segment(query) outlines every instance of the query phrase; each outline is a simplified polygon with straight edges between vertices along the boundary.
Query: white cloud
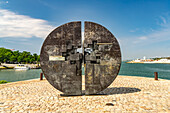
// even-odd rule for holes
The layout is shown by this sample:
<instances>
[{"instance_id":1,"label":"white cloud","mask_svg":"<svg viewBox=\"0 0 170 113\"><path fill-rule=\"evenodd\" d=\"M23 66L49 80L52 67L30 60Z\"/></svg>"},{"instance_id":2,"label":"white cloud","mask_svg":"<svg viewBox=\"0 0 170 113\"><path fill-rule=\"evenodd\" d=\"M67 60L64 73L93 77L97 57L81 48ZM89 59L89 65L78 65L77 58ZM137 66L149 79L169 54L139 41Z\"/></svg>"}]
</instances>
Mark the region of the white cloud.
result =
<instances>
[{"instance_id":1,"label":"white cloud","mask_svg":"<svg viewBox=\"0 0 170 113\"><path fill-rule=\"evenodd\" d=\"M162 20L161 24L158 24L160 28L158 29L160 30L153 30L148 34L144 36L136 37L131 38L134 40L132 42L136 44L140 44L139 43L143 44L147 44L159 42L164 41L170 40L170 16L166 16L166 18L162 16L160 18L161 22ZM147 43L146 41L147 39Z\"/></svg>"},{"instance_id":2,"label":"white cloud","mask_svg":"<svg viewBox=\"0 0 170 113\"><path fill-rule=\"evenodd\" d=\"M138 38L141 40L146 40L148 38L145 36L143 36Z\"/></svg>"},{"instance_id":3,"label":"white cloud","mask_svg":"<svg viewBox=\"0 0 170 113\"><path fill-rule=\"evenodd\" d=\"M135 32L135 30L131 30L128 32Z\"/></svg>"},{"instance_id":4,"label":"white cloud","mask_svg":"<svg viewBox=\"0 0 170 113\"><path fill-rule=\"evenodd\" d=\"M163 24L166 24L166 19L162 16L160 16L161 20L162 20Z\"/></svg>"},{"instance_id":5,"label":"white cloud","mask_svg":"<svg viewBox=\"0 0 170 113\"><path fill-rule=\"evenodd\" d=\"M139 29L140 28L136 28L136 29L128 31L131 32L134 33L132 32L137 32Z\"/></svg>"},{"instance_id":6,"label":"white cloud","mask_svg":"<svg viewBox=\"0 0 170 113\"><path fill-rule=\"evenodd\" d=\"M8 1L0 1L0 5L3 4L8 4L10 2Z\"/></svg>"},{"instance_id":7,"label":"white cloud","mask_svg":"<svg viewBox=\"0 0 170 113\"><path fill-rule=\"evenodd\" d=\"M20 38L18 37L27 38L36 37L41 38L45 38L54 27L53 26L49 25L47 21L41 19L37 19L29 17L30 16L21 15L14 13L14 12L3 9L0 9L0 38L5 37L11 37Z\"/></svg>"}]
</instances>

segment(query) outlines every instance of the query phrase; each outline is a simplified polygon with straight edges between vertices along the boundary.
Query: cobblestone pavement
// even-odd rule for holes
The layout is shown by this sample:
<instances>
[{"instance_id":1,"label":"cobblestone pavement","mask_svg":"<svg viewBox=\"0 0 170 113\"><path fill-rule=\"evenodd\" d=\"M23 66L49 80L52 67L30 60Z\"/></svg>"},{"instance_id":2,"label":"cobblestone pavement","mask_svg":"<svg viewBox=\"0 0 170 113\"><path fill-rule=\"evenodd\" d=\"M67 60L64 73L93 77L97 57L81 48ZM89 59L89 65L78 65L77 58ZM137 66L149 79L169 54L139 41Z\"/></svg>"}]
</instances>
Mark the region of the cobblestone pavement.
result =
<instances>
[{"instance_id":1,"label":"cobblestone pavement","mask_svg":"<svg viewBox=\"0 0 170 113\"><path fill-rule=\"evenodd\" d=\"M152 78L137 77L125 76L118 76L115 81L111 84L109 88L106 89L97 95L85 96L69 96L71 97L60 96L61 92L52 87L46 80L41 81L37 80L33 80L16 82L4 84L0 84L0 112L3 113L14 112L19 113L17 112L26 113L34 113L59 112L57 113L64 112L71 112L75 113L79 112L86 113L93 112L98 113L102 112L129 113L133 112L134 113L158 113L156 112L166 113L170 112L170 84L170 80L162 80L156 81Z\"/></svg>"}]
</instances>

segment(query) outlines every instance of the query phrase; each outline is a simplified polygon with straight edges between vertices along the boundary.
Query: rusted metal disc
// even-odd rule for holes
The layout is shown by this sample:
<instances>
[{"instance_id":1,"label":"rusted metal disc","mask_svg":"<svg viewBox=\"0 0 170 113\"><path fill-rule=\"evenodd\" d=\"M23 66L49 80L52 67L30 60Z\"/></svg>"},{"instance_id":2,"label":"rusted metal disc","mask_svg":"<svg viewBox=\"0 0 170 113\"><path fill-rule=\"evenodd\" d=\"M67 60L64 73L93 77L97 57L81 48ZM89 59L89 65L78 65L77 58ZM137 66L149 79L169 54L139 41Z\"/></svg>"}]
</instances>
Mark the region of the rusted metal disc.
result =
<instances>
[{"instance_id":1,"label":"rusted metal disc","mask_svg":"<svg viewBox=\"0 0 170 113\"><path fill-rule=\"evenodd\" d=\"M66 95L81 95L82 93L82 75L81 77L82 55L76 50L81 47L81 22L77 21L79 22L72 22L62 25L58 27L49 34L45 40L41 49L40 60L42 70L45 76L49 83L57 89L61 91Z\"/></svg>"},{"instance_id":2,"label":"rusted metal disc","mask_svg":"<svg viewBox=\"0 0 170 113\"><path fill-rule=\"evenodd\" d=\"M85 30L84 39L85 37L84 44L84 53L85 73L85 94L87 95L91 94L95 94L107 88L114 80L117 76L119 72L121 63L121 54L120 47L118 42L112 33L104 27L103 26L96 23L90 22L85 22Z\"/></svg>"},{"instance_id":3,"label":"rusted metal disc","mask_svg":"<svg viewBox=\"0 0 170 113\"><path fill-rule=\"evenodd\" d=\"M60 26L50 33L45 40L41 50L40 59L41 67L44 74L49 83L57 89L61 91L66 95L82 95L82 80L81 71L82 61L85 65L85 94L87 95L91 94L95 94L103 90L109 86L114 80L118 74L120 68L121 62L121 55L120 48L118 42L111 32L104 27L98 24L91 22L85 22L85 30L84 34L85 38L83 46L81 44L81 22L71 22ZM79 53L78 49L82 47L83 49L83 53Z\"/></svg>"}]
</instances>

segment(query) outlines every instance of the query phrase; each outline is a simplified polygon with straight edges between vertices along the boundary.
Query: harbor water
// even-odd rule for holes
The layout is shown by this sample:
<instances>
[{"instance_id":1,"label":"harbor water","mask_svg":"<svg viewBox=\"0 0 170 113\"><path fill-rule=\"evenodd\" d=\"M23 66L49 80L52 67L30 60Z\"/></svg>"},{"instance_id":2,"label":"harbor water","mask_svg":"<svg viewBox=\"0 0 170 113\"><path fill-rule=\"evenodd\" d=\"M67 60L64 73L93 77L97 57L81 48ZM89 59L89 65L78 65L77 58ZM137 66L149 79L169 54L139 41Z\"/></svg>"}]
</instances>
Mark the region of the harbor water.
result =
<instances>
[{"instance_id":1,"label":"harbor water","mask_svg":"<svg viewBox=\"0 0 170 113\"><path fill-rule=\"evenodd\" d=\"M132 63L130 63L122 62L121 68L119 74L120 75L135 76L145 77L149 77L154 78L154 72L158 72L158 77L162 79L166 79L170 80L170 64L148 64L150 63L146 64Z\"/></svg>"},{"instance_id":2,"label":"harbor water","mask_svg":"<svg viewBox=\"0 0 170 113\"><path fill-rule=\"evenodd\" d=\"M170 64L128 64L124 62L122 62L121 68L119 74L119 75L136 76L145 77L149 77L154 78L154 72L158 72L158 77L162 79L166 79L170 80ZM10 82L26 80L38 78L40 77L41 69L33 69L25 71L16 71L13 69L2 69L4 70L0 70L0 80L5 80ZM84 72L83 73L84 75Z\"/></svg>"},{"instance_id":3,"label":"harbor water","mask_svg":"<svg viewBox=\"0 0 170 113\"><path fill-rule=\"evenodd\" d=\"M35 69L27 70L17 71L13 69L3 69L1 70L0 71L0 80L5 80L9 82L13 82L18 81L27 80L31 79L40 78L40 73L42 72L41 69Z\"/></svg>"}]
</instances>

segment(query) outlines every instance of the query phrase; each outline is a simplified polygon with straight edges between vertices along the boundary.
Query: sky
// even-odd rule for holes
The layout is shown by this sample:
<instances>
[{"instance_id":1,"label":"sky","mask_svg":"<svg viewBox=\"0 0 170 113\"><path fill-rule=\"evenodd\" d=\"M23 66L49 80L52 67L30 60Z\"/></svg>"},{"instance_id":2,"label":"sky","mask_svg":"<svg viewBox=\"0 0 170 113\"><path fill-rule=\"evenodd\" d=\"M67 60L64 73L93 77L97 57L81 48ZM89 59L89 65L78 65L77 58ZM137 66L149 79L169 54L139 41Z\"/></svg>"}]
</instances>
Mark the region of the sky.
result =
<instances>
[{"instance_id":1,"label":"sky","mask_svg":"<svg viewBox=\"0 0 170 113\"><path fill-rule=\"evenodd\" d=\"M75 21L91 21L105 26L108 30L112 32L119 42L121 49L122 56L122 60L127 60L139 58L146 56L147 58L151 57L170 56L170 0L83 0L19 0L0 0L0 47L4 47L9 49L13 49L21 51L28 51L39 54L44 40L51 31L57 27L68 22Z\"/></svg>"}]
</instances>

